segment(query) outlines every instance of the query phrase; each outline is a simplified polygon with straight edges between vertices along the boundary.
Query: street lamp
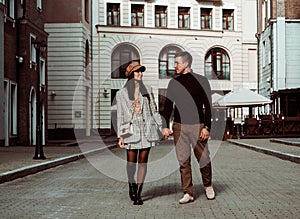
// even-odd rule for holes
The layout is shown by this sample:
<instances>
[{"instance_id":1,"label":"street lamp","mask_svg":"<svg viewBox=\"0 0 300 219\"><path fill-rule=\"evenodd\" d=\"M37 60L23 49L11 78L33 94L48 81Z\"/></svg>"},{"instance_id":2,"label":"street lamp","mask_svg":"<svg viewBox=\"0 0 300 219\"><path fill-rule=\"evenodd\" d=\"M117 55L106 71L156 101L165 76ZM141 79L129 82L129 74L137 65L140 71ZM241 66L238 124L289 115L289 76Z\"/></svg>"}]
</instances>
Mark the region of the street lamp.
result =
<instances>
[{"instance_id":1,"label":"street lamp","mask_svg":"<svg viewBox=\"0 0 300 219\"><path fill-rule=\"evenodd\" d=\"M41 86L40 79L40 73L41 75L40 68L40 59L41 51L45 51L47 47L47 45L45 41L41 41L35 40L31 42L34 46L36 50L36 57L37 77L37 87L36 85L37 93L36 91L37 96L36 105L36 141L35 154L33 158L34 159L47 159L44 155L43 148L42 129L42 123L41 104L41 91L45 91L44 90Z\"/></svg>"}]
</instances>

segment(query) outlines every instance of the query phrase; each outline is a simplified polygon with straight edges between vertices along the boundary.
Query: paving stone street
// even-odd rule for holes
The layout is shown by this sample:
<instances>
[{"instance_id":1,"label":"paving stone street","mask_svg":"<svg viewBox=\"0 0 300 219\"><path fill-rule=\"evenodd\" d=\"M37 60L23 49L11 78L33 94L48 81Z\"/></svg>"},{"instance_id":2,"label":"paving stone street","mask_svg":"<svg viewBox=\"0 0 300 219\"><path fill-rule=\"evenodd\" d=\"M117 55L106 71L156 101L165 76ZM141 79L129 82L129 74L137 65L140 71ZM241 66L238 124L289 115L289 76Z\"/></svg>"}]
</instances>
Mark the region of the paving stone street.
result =
<instances>
[{"instance_id":1,"label":"paving stone street","mask_svg":"<svg viewBox=\"0 0 300 219\"><path fill-rule=\"evenodd\" d=\"M145 183L143 192L144 206L134 206L128 196L128 184L124 181L109 177L93 164L93 160L103 160L112 168L112 172L125 172L125 166L115 164L111 152L121 159L125 159L124 150L116 148L90 155L87 159L81 159L17 179L0 184L1 195L0 199L1 207L0 218L238 218L299 218L300 212L300 183L299 164L244 148L223 141L213 159L213 183L217 195L215 200L208 201L205 196L200 177L198 165L193 158L193 177L195 202L183 205L179 205L178 201L182 196L179 171L175 166L174 171L157 180L151 181L152 175L164 169L163 167L154 169L149 165L147 182ZM150 154L150 162L163 158L173 150L173 145L169 140L157 147L153 148ZM169 165L176 165L170 160Z\"/></svg>"}]
</instances>

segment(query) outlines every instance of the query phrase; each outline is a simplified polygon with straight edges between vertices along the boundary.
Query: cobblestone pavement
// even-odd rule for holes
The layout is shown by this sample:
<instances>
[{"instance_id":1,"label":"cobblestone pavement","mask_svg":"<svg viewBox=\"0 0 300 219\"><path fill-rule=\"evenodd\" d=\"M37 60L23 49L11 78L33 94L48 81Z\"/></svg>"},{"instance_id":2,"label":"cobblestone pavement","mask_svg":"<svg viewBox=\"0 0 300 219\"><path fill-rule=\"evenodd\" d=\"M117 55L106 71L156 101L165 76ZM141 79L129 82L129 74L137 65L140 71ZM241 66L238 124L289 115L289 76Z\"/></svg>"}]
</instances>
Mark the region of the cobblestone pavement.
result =
<instances>
[{"instance_id":1,"label":"cobblestone pavement","mask_svg":"<svg viewBox=\"0 0 300 219\"><path fill-rule=\"evenodd\" d=\"M217 195L215 200L209 201L205 198L204 191L200 179L200 175L198 166L194 159L192 160L195 202L189 204L181 205L177 202L182 196L179 171L177 169L165 177L157 180L145 183L143 192L144 206L133 206L128 196L128 183L109 177L101 172L90 163L92 159L110 159L105 152L90 155L87 159L82 159L63 165L58 166L38 173L0 184L0 201L1 207L0 218L227 218L279 218L299 218L300 212L300 183L299 164L261 153L236 146L224 141L213 158L213 183ZM166 143L151 150L150 162L162 158L173 149L172 143ZM120 158L124 159L124 150L115 148L110 150ZM149 173L163 170L161 168L149 169ZM123 166L117 166L116 171L125 170ZM113 163L106 162L113 167Z\"/></svg>"}]
</instances>

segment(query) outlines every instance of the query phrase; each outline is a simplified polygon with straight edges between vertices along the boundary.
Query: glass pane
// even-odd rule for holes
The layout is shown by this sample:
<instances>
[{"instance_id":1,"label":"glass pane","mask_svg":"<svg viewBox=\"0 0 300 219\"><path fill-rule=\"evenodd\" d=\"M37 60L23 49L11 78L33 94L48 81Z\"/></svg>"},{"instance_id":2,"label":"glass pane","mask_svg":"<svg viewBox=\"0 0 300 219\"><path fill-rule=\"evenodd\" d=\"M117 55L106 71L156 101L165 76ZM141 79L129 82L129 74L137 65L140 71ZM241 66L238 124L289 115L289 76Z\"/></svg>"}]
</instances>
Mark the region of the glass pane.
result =
<instances>
[{"instance_id":1,"label":"glass pane","mask_svg":"<svg viewBox=\"0 0 300 219\"><path fill-rule=\"evenodd\" d=\"M178 20L179 18L178 23L179 28L182 28L183 27L183 23L182 16L179 16Z\"/></svg>"},{"instance_id":2,"label":"glass pane","mask_svg":"<svg viewBox=\"0 0 300 219\"><path fill-rule=\"evenodd\" d=\"M160 62L160 72L159 73L161 78L166 78L167 76L167 67L166 62Z\"/></svg>"},{"instance_id":3,"label":"glass pane","mask_svg":"<svg viewBox=\"0 0 300 219\"><path fill-rule=\"evenodd\" d=\"M229 62L228 56L227 55L223 53L222 56L223 62Z\"/></svg>"},{"instance_id":4,"label":"glass pane","mask_svg":"<svg viewBox=\"0 0 300 219\"><path fill-rule=\"evenodd\" d=\"M227 17L223 17L223 29L227 29L226 18Z\"/></svg>"},{"instance_id":5,"label":"glass pane","mask_svg":"<svg viewBox=\"0 0 300 219\"><path fill-rule=\"evenodd\" d=\"M158 27L159 25L159 14L155 14L155 26Z\"/></svg>"},{"instance_id":6,"label":"glass pane","mask_svg":"<svg viewBox=\"0 0 300 219\"><path fill-rule=\"evenodd\" d=\"M214 57L216 58L216 64L215 69L218 71L222 70L221 69L221 57L219 56Z\"/></svg>"},{"instance_id":7,"label":"glass pane","mask_svg":"<svg viewBox=\"0 0 300 219\"><path fill-rule=\"evenodd\" d=\"M131 25L135 26L136 24L136 15L137 14L133 13L131 15Z\"/></svg>"},{"instance_id":8,"label":"glass pane","mask_svg":"<svg viewBox=\"0 0 300 219\"><path fill-rule=\"evenodd\" d=\"M175 72L175 68L174 65L175 61L174 54L168 54L168 76L172 76Z\"/></svg>"},{"instance_id":9,"label":"glass pane","mask_svg":"<svg viewBox=\"0 0 300 219\"><path fill-rule=\"evenodd\" d=\"M136 25L141 26L143 26L144 23L143 18L143 13L138 13L138 24Z\"/></svg>"},{"instance_id":10,"label":"glass pane","mask_svg":"<svg viewBox=\"0 0 300 219\"><path fill-rule=\"evenodd\" d=\"M166 14L161 14L161 17L162 27L166 27L167 25Z\"/></svg>"},{"instance_id":11,"label":"glass pane","mask_svg":"<svg viewBox=\"0 0 300 219\"><path fill-rule=\"evenodd\" d=\"M211 29L211 17L209 15L207 18L207 28L210 29Z\"/></svg>"},{"instance_id":12,"label":"glass pane","mask_svg":"<svg viewBox=\"0 0 300 219\"><path fill-rule=\"evenodd\" d=\"M233 19L234 18L230 17L228 19L228 29L233 30Z\"/></svg>"},{"instance_id":13,"label":"glass pane","mask_svg":"<svg viewBox=\"0 0 300 219\"><path fill-rule=\"evenodd\" d=\"M190 19L189 15L185 15L184 18L185 16L184 20L185 18L184 25L185 23L185 28L189 28L189 25Z\"/></svg>"},{"instance_id":14,"label":"glass pane","mask_svg":"<svg viewBox=\"0 0 300 219\"><path fill-rule=\"evenodd\" d=\"M209 63L205 64L205 75L208 79L212 79L213 78L212 75L212 68L211 64L207 64Z\"/></svg>"},{"instance_id":15,"label":"glass pane","mask_svg":"<svg viewBox=\"0 0 300 219\"><path fill-rule=\"evenodd\" d=\"M107 24L110 25L112 24L112 20L111 13L108 13L107 18Z\"/></svg>"}]
</instances>

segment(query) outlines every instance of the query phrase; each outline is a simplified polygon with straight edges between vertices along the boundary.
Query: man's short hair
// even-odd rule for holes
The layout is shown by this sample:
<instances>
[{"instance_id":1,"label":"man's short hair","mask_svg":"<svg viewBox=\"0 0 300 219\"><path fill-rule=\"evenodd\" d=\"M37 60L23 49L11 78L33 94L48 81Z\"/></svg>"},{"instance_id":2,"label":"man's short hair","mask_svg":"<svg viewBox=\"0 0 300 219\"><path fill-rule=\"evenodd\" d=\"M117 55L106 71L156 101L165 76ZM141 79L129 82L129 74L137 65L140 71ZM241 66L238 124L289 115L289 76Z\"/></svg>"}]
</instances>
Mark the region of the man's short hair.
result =
<instances>
[{"instance_id":1,"label":"man's short hair","mask_svg":"<svg viewBox=\"0 0 300 219\"><path fill-rule=\"evenodd\" d=\"M177 57L181 57L185 63L187 61L189 63L189 67L191 67L193 59L190 53L186 51L181 51L183 52L179 52L175 54L175 58Z\"/></svg>"}]
</instances>

